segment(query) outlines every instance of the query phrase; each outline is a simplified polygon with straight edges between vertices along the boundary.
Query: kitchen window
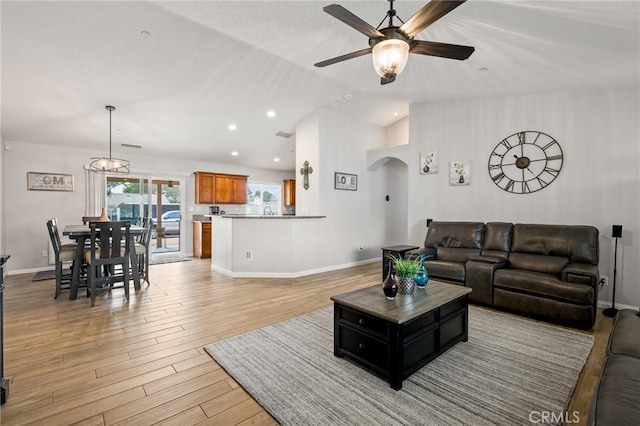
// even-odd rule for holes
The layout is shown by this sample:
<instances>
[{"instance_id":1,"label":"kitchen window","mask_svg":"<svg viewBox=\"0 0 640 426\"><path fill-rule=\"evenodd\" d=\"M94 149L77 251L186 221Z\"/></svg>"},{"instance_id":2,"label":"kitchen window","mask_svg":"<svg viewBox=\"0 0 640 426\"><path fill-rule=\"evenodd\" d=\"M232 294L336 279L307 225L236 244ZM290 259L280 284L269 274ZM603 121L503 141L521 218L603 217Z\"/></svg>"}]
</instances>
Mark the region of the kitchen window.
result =
<instances>
[{"instance_id":1,"label":"kitchen window","mask_svg":"<svg viewBox=\"0 0 640 426\"><path fill-rule=\"evenodd\" d=\"M280 215L282 207L281 199L282 189L282 184L270 183L263 183L247 182L247 201L245 213L248 214L269 214Z\"/></svg>"}]
</instances>

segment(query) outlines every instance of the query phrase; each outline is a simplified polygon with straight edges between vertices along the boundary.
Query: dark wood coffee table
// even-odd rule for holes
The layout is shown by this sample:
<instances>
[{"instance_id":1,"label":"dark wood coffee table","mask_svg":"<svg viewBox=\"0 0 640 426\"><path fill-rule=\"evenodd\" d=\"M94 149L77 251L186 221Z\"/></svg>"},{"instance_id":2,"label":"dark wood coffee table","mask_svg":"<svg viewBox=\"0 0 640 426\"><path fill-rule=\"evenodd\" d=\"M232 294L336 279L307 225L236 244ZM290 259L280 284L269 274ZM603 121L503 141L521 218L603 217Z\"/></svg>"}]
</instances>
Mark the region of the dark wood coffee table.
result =
<instances>
[{"instance_id":1,"label":"dark wood coffee table","mask_svg":"<svg viewBox=\"0 0 640 426\"><path fill-rule=\"evenodd\" d=\"M468 340L468 296L470 288L431 280L425 289L416 289L412 296L399 295L393 300L386 300L380 284L330 297L334 304L334 355L338 357L346 356L364 366L388 378L392 388L399 391L402 387L402 381L444 352L458 342Z\"/></svg>"}]
</instances>

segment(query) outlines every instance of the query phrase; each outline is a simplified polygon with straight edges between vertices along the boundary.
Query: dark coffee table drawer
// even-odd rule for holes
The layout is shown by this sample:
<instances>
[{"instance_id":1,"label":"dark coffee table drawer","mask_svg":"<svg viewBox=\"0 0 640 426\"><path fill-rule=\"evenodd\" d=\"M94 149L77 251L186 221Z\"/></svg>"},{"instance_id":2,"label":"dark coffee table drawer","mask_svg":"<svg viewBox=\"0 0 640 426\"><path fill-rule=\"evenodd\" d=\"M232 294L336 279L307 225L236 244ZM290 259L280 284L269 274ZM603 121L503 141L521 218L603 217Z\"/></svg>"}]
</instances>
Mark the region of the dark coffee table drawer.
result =
<instances>
[{"instance_id":1,"label":"dark coffee table drawer","mask_svg":"<svg viewBox=\"0 0 640 426\"><path fill-rule=\"evenodd\" d=\"M339 344L341 349L349 355L353 355L382 369L388 369L388 346L385 344L371 337L361 333L348 327L341 327L340 340Z\"/></svg>"},{"instance_id":2,"label":"dark coffee table drawer","mask_svg":"<svg viewBox=\"0 0 640 426\"><path fill-rule=\"evenodd\" d=\"M388 323L382 319L374 317L370 315L343 307L340 307L340 319L368 330L386 337L388 336Z\"/></svg>"}]
</instances>

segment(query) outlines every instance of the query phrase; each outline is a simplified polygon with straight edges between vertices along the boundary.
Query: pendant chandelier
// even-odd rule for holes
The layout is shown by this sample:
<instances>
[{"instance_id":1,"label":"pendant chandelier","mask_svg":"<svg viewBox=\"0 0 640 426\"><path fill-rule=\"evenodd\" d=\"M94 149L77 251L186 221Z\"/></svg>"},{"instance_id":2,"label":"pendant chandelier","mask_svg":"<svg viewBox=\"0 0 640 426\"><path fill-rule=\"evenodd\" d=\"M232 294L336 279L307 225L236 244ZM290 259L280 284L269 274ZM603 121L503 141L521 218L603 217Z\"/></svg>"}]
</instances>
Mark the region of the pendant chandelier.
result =
<instances>
[{"instance_id":1,"label":"pendant chandelier","mask_svg":"<svg viewBox=\"0 0 640 426\"><path fill-rule=\"evenodd\" d=\"M89 166L90 170L103 173L109 173L130 174L130 162L127 160L115 158L112 157L111 124L111 115L115 107L109 105L104 107L109 111L109 157L93 157Z\"/></svg>"}]
</instances>

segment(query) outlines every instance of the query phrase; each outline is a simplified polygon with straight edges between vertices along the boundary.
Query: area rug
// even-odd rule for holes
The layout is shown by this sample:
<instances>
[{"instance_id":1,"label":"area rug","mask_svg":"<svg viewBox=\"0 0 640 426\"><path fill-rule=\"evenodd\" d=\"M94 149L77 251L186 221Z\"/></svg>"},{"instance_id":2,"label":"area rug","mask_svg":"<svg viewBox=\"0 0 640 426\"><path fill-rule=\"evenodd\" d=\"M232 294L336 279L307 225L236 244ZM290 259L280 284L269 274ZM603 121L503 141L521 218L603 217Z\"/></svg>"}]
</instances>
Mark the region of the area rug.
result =
<instances>
[{"instance_id":1,"label":"area rug","mask_svg":"<svg viewBox=\"0 0 640 426\"><path fill-rule=\"evenodd\" d=\"M184 256L159 256L155 257L152 257L150 261L150 265L154 265L170 263L189 261L193 260L192 259Z\"/></svg>"},{"instance_id":2,"label":"area rug","mask_svg":"<svg viewBox=\"0 0 640 426\"><path fill-rule=\"evenodd\" d=\"M469 307L469 342L461 342L405 380L401 391L393 391L384 379L344 358L336 358L333 354L333 307L207 345L204 349L279 422L285 425L531 425L531 419L539 419L542 412L553 413L559 418L566 408L579 375L593 345L593 336L480 308Z\"/></svg>"},{"instance_id":3,"label":"area rug","mask_svg":"<svg viewBox=\"0 0 640 426\"><path fill-rule=\"evenodd\" d=\"M46 271L40 271L36 273L32 279L32 281L39 281L46 280L55 279L55 270L48 270ZM63 269L62 273L65 274L70 274L70 270L68 269Z\"/></svg>"}]
</instances>

